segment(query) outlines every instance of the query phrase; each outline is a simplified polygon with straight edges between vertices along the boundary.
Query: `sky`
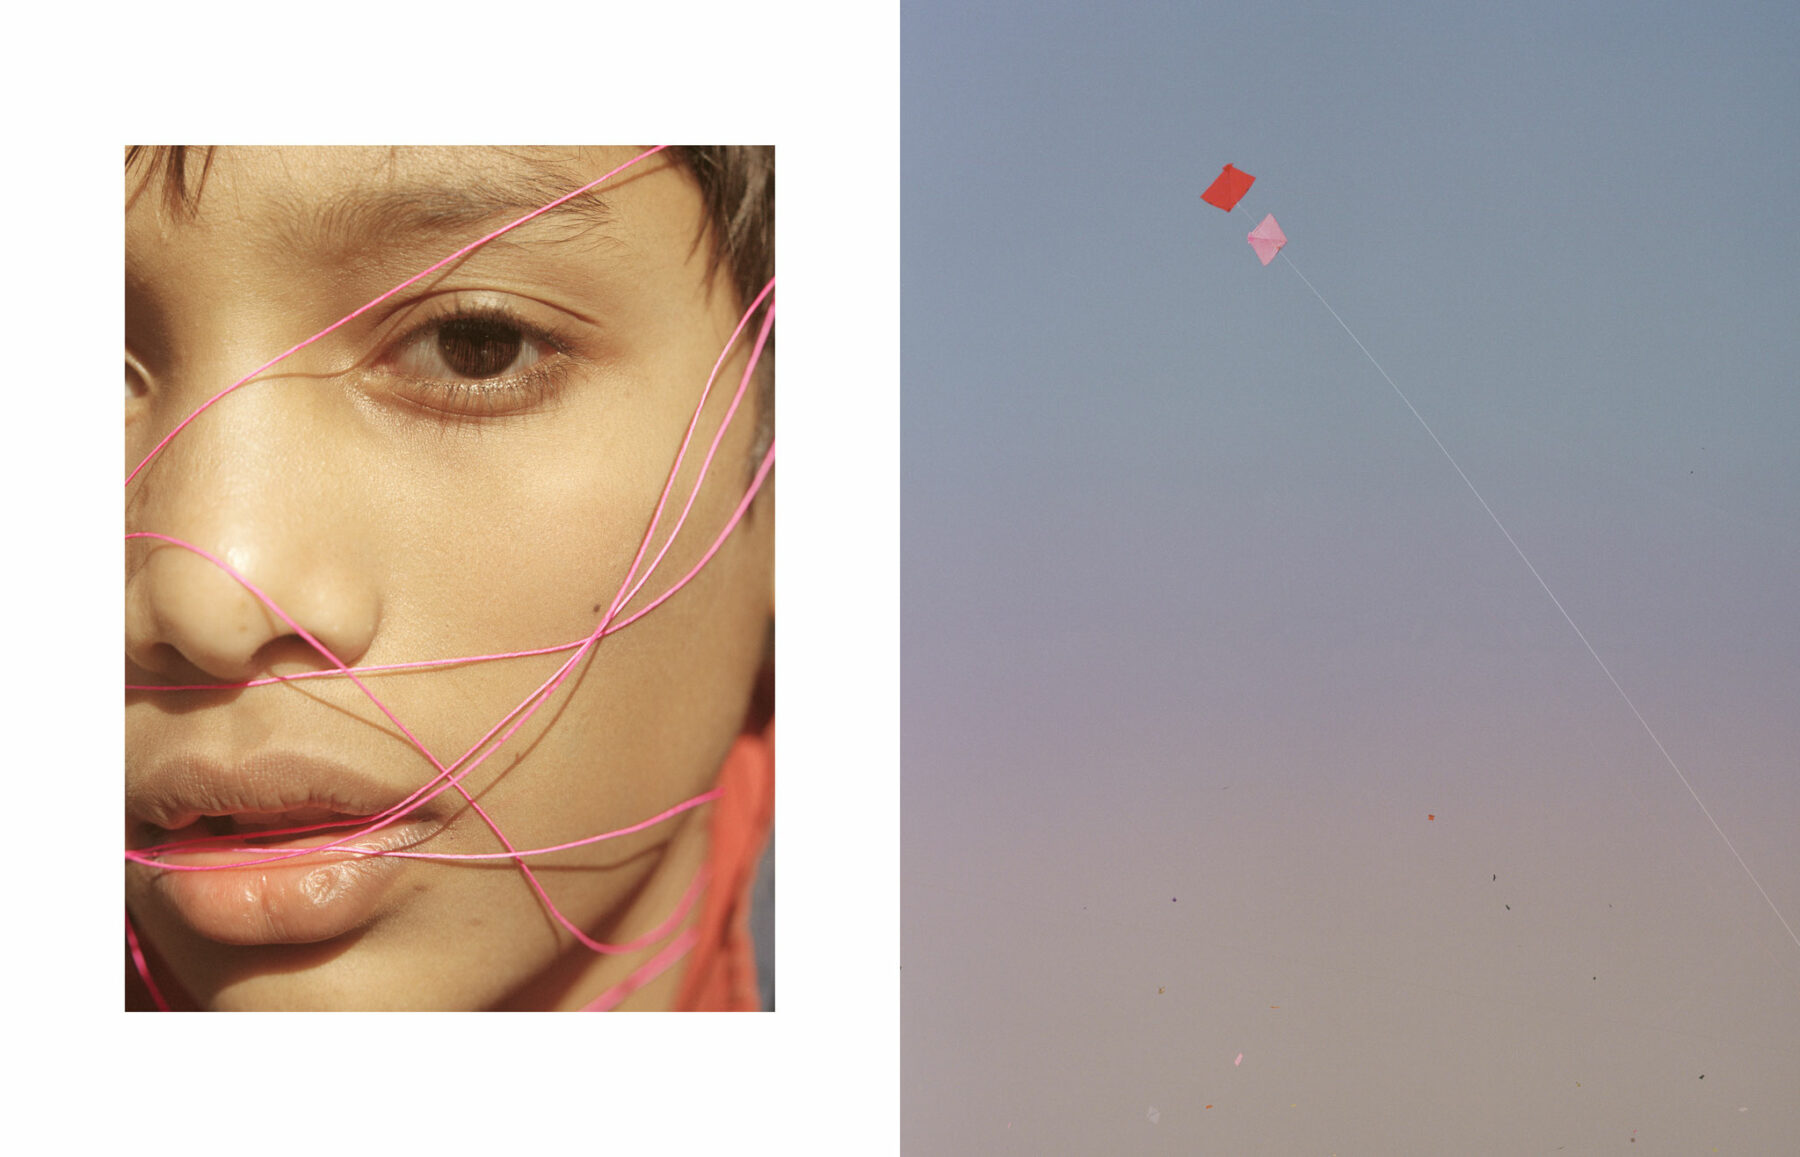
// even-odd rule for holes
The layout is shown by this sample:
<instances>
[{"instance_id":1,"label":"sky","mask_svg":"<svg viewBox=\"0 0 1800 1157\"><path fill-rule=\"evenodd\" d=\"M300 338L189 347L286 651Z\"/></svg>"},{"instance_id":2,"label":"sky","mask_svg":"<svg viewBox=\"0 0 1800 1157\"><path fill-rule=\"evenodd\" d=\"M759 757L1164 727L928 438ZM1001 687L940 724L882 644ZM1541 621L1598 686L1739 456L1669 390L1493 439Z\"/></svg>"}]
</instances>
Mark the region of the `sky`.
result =
<instances>
[{"instance_id":1,"label":"sky","mask_svg":"<svg viewBox=\"0 0 1800 1157\"><path fill-rule=\"evenodd\" d=\"M1800 583L1800 225L1791 200L1800 183L1800 13L1785 5L907 3L901 13L902 1150L908 1154L1319 1153L1781 1152L1800 1131L1800 975ZM1258 178L1230 214L1198 200L1226 162ZM1290 244L1264 269L1244 235L1271 212Z\"/></svg>"}]
</instances>

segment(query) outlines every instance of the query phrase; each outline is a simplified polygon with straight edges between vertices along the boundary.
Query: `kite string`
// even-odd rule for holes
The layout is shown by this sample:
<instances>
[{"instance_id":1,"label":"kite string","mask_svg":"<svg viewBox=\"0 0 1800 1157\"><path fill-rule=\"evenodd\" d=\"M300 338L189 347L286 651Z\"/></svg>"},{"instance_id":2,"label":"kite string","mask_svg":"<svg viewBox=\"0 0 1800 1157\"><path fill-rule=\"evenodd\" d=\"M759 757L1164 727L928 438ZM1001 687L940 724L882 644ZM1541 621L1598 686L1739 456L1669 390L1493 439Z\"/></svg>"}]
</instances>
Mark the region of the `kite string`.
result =
<instances>
[{"instance_id":1,"label":"kite string","mask_svg":"<svg viewBox=\"0 0 1800 1157\"><path fill-rule=\"evenodd\" d=\"M1800 938L1701 799L1684 773L1608 667L1536 568L1447 448L1405 394L1338 313L1283 250L1279 255L1327 310L1400 398L1502 533L1615 689L1694 800L1796 945L1800 948Z\"/></svg>"}]
</instances>

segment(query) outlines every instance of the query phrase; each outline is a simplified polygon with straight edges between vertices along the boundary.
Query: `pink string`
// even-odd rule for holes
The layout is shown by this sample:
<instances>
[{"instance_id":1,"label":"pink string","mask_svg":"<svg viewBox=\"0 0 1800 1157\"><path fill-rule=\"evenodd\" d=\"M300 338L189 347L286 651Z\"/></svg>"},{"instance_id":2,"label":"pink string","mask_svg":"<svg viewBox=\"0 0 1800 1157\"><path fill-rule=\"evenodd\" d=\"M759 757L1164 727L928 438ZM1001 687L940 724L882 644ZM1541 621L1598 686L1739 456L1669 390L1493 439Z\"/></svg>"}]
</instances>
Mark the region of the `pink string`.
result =
<instances>
[{"instance_id":1,"label":"pink string","mask_svg":"<svg viewBox=\"0 0 1800 1157\"><path fill-rule=\"evenodd\" d=\"M134 967L149 992L159 1011L171 1011L170 1006L152 977L147 962L136 935L129 913L126 914L126 933L128 948L133 960Z\"/></svg>"},{"instance_id":2,"label":"pink string","mask_svg":"<svg viewBox=\"0 0 1800 1157\"><path fill-rule=\"evenodd\" d=\"M776 309L772 302L766 313L747 367L744 381L734 396L703 461L700 472L701 478L708 472L725 433L734 417L744 395L744 387L748 385L749 376L761 354L774 322ZM691 489L682 511L663 546L644 575L622 599L621 606L628 603L642 587L670 549L691 510L699 489L697 485ZM690 438L694 423L690 423L689 432ZM686 451L686 438L681 453ZM677 470L681 455L677 455ZM658 516L662 510L659 501ZM699 415L696 410L695 422Z\"/></svg>"},{"instance_id":3,"label":"pink string","mask_svg":"<svg viewBox=\"0 0 1800 1157\"><path fill-rule=\"evenodd\" d=\"M146 853L127 851L127 859L169 870L224 870L330 851L443 860L512 859L546 908L581 944L598 953L613 954L637 950L661 938L678 925L703 890L709 874L704 864L669 917L648 933L624 945L608 945L591 938L560 911L523 858L583 846L639 831L720 797L716 787L627 828L550 847L522 851L514 847L501 828L462 785L461 779L507 742L551 696L598 640L642 617L687 584L716 553L750 507L774 462L772 442L743 498L703 556L685 576L632 616L615 623L618 613L653 575L684 525L726 430L735 416L772 327L774 308L771 301L744 373L672 531L644 574L631 583L652 539L713 383L752 315L774 289L773 278L745 311L710 373L637 552L604 618L586 640L535 650L360 668L364 673L432 667L575 650L559 669L451 764L444 765L347 665L232 566L196 545L154 532L131 532L126 539L148 539L190 550L226 572L333 665L331 669L225 685L127 685L132 690L198 690L259 686L301 678L344 674L437 770L437 775L406 799L333 843L228 865L178 865L163 863ZM503 852L467 854L374 851L341 846L387 825L453 787L507 849ZM264 371L424 277L494 239L594 187L667 146L655 146L599 178L460 249L256 369L194 410L151 450L126 479L127 487L169 442L205 410ZM646 965L589 1005L590 1009L609 1008L683 956L698 936L691 928ZM127 914L127 938L134 965L161 1009L169 1008L152 977ZM153 854L234 837L205 837L151 848ZM345 826L340 823L324 823L261 834L290 834Z\"/></svg>"},{"instance_id":4,"label":"pink string","mask_svg":"<svg viewBox=\"0 0 1800 1157\"><path fill-rule=\"evenodd\" d=\"M432 853L343 847L343 852L360 856L442 860L480 860L542 855L592 844L644 830L672 816L722 797L722 790L715 788L677 804L649 819L609 832L557 845L512 853ZM219 870L220 866L168 864L153 856L128 850L125 857L131 861L172 871L194 871ZM167 852L224 842L241 842L241 836L222 835L200 837L159 845L154 850ZM285 852L278 857L232 864L222 867L241 868L304 855L315 855L324 848L314 848ZM296 834L350 825L342 821L286 830L278 834Z\"/></svg>"},{"instance_id":5,"label":"pink string","mask_svg":"<svg viewBox=\"0 0 1800 1157\"><path fill-rule=\"evenodd\" d=\"M611 1011L629 995L658 976L686 954L698 942L698 932L690 927L678 938L656 955L641 968L585 1006L581 1011Z\"/></svg>"}]
</instances>

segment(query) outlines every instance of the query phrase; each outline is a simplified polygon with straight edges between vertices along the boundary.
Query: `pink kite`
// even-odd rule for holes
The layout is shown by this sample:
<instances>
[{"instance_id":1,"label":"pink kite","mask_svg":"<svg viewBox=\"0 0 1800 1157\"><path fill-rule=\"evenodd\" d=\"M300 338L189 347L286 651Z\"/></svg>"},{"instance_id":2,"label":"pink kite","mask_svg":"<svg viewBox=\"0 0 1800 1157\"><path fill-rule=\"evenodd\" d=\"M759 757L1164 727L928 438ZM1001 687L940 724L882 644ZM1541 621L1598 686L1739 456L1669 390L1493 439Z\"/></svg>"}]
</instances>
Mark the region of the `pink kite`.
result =
<instances>
[{"instance_id":1,"label":"pink kite","mask_svg":"<svg viewBox=\"0 0 1800 1157\"><path fill-rule=\"evenodd\" d=\"M1248 234L1248 240L1263 265L1267 266L1286 243L1287 239L1272 214L1266 216L1260 224Z\"/></svg>"},{"instance_id":2,"label":"pink kite","mask_svg":"<svg viewBox=\"0 0 1800 1157\"><path fill-rule=\"evenodd\" d=\"M1236 169L1233 165L1227 163L1219 176L1202 195L1203 201L1229 212L1248 191L1255 180L1253 176Z\"/></svg>"}]
</instances>

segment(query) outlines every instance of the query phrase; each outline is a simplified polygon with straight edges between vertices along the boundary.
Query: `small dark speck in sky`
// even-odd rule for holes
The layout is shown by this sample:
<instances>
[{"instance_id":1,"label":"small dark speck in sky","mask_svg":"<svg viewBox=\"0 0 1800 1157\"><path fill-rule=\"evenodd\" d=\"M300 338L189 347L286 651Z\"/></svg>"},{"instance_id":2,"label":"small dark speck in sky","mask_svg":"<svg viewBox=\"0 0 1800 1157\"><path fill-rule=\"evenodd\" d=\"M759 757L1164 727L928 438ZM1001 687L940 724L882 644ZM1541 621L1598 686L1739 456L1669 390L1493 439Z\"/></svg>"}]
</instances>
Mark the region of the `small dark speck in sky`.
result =
<instances>
[{"instance_id":1,"label":"small dark speck in sky","mask_svg":"<svg viewBox=\"0 0 1800 1157\"><path fill-rule=\"evenodd\" d=\"M1507 910L1511 911L1510 910L1510 905L1506 905Z\"/></svg>"}]
</instances>

